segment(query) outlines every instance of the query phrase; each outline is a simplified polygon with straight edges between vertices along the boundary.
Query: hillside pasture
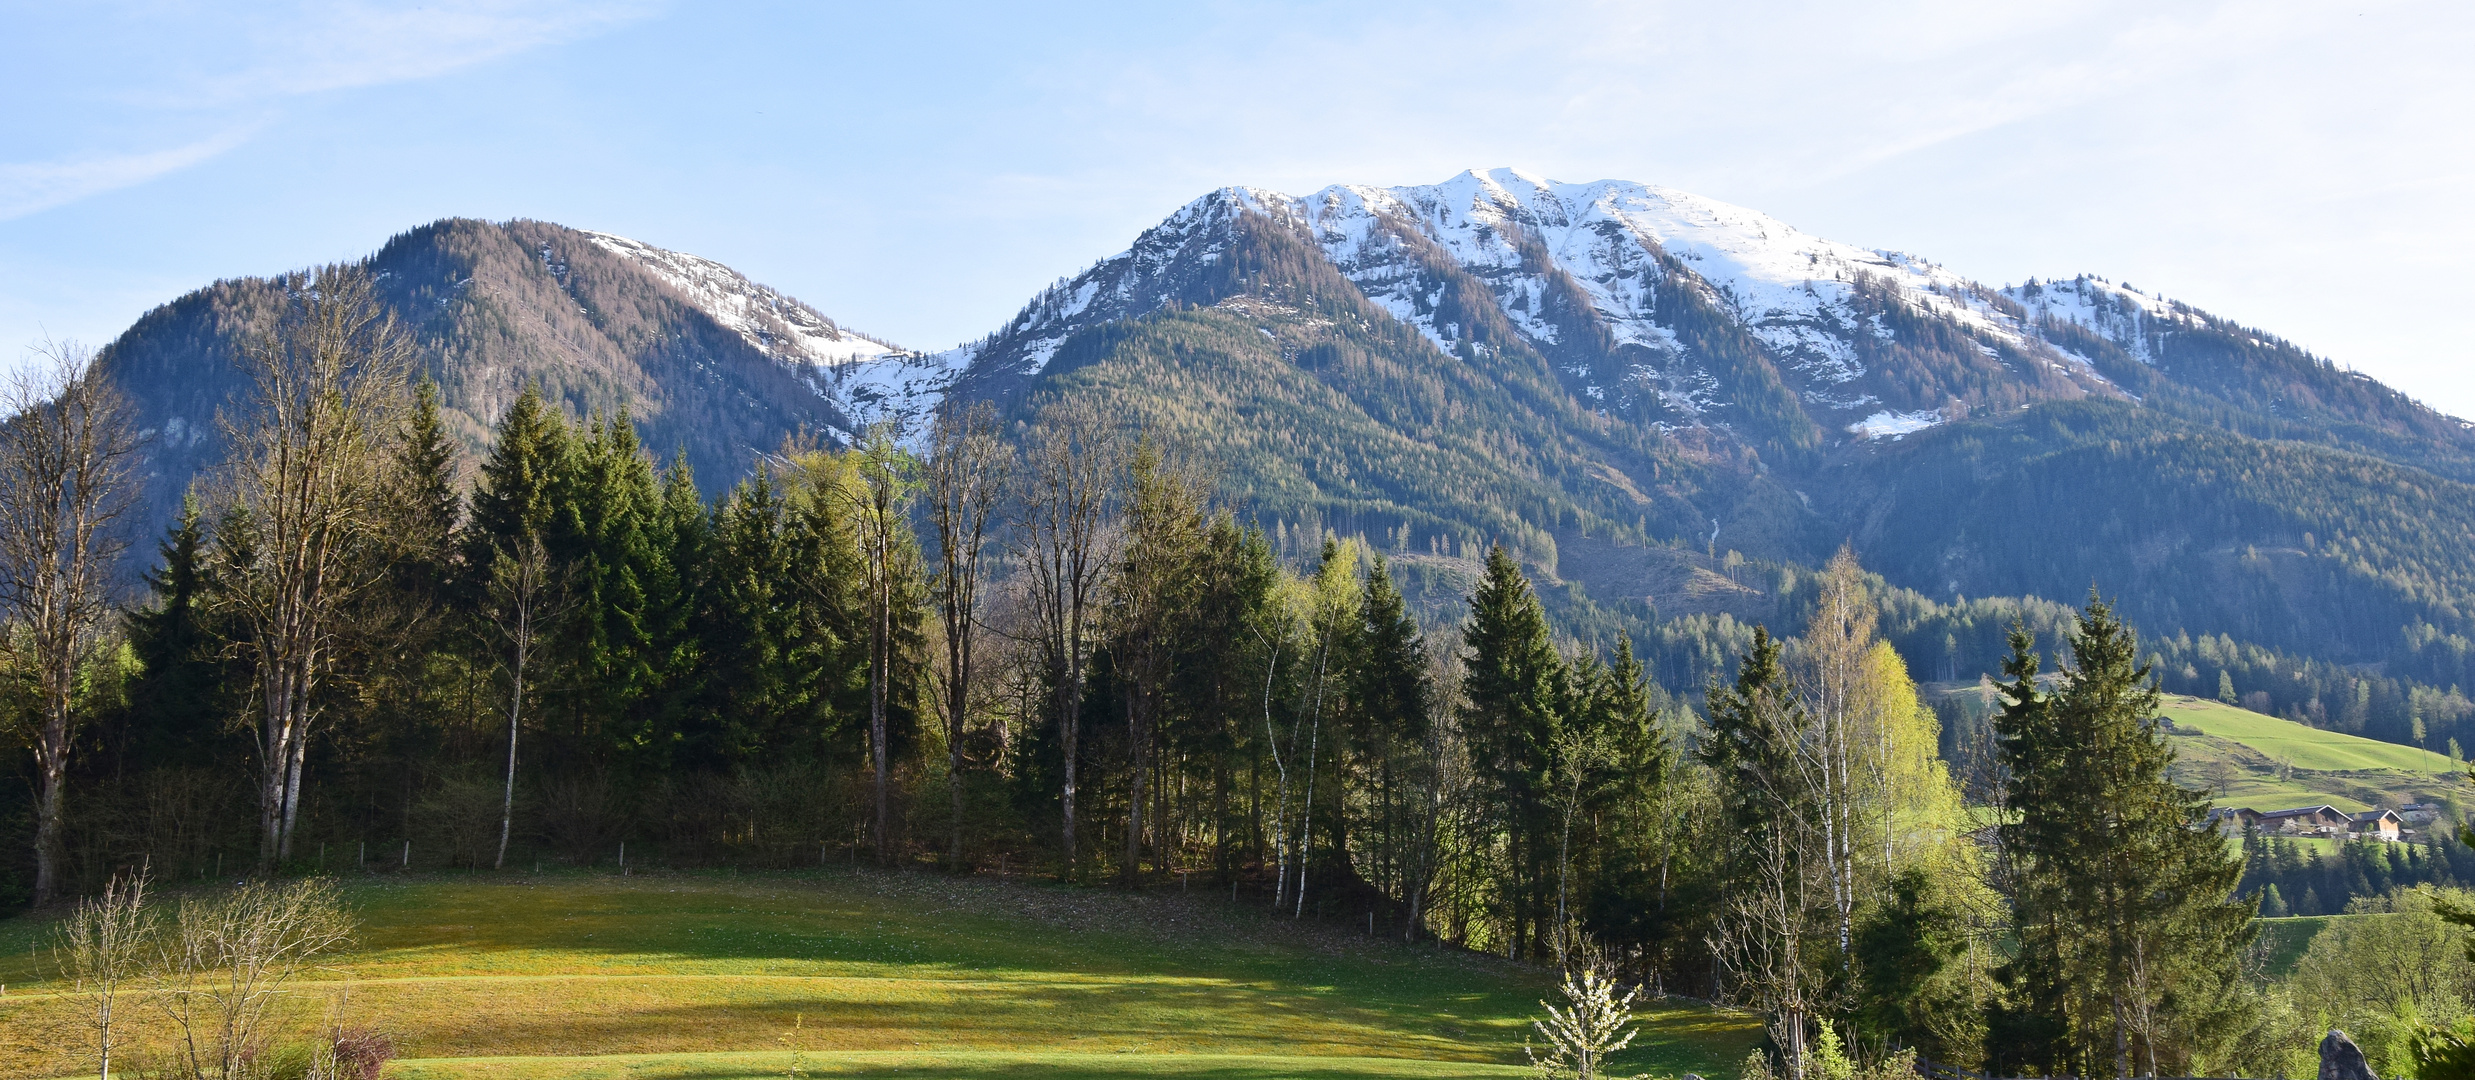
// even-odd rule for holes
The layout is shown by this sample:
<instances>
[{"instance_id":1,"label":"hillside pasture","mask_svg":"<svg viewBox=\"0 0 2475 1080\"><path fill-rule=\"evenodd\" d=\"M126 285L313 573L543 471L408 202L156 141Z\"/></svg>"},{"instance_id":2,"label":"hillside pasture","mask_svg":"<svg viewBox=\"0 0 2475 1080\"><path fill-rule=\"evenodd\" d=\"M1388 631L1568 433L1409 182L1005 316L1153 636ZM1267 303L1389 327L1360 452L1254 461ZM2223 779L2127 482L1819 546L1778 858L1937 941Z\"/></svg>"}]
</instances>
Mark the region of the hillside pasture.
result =
<instances>
[{"instance_id":1,"label":"hillside pasture","mask_svg":"<svg viewBox=\"0 0 2475 1080\"><path fill-rule=\"evenodd\" d=\"M345 894L363 923L355 944L294 993L289 1024L305 1032L339 994L350 1021L389 1033L402 1055L389 1076L542 1079L783 1076L793 1062L816 1076L1394 1077L1511 1075L1550 975L1532 966L1273 917L1252 906L1167 889L1140 894L890 873L821 871L791 875L412 877L355 880ZM26 916L0 925L0 1078L65 1076L80 1068L61 1036L74 1008L42 948L49 924ZM1754 1019L1668 998L1642 1010L1648 1022L1627 1070L1727 1076L1759 1037ZM167 1037L157 1022L140 1041Z\"/></svg>"},{"instance_id":2,"label":"hillside pasture","mask_svg":"<svg viewBox=\"0 0 2475 1080\"><path fill-rule=\"evenodd\" d=\"M2413 802L2451 800L2465 788L2463 766L2438 753L2309 726L2200 698L2169 694L2160 711L2175 724L2170 744L2178 756L2174 770L2180 782L2214 790L2218 806L2245 806L2264 811L2325 803L2350 813Z\"/></svg>"}]
</instances>

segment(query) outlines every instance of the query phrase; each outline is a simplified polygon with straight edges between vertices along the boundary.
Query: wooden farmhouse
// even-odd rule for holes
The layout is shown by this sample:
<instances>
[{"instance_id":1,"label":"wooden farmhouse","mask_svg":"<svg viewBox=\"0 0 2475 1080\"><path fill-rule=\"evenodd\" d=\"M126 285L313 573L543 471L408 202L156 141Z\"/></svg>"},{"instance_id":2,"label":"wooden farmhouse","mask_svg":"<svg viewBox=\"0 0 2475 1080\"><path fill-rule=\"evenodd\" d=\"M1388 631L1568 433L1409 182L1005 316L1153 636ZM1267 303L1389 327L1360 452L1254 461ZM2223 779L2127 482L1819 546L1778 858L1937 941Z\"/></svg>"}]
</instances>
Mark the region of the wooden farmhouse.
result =
<instances>
[{"instance_id":1,"label":"wooden farmhouse","mask_svg":"<svg viewBox=\"0 0 2475 1080\"><path fill-rule=\"evenodd\" d=\"M2380 809L2353 815L2326 804L2264 812L2249 808L2218 808L2211 811L2211 824L2228 835L2238 834L2249 828L2264 834L2337 837L2360 835L2368 839L2399 840L2407 833L2407 819L2395 810Z\"/></svg>"}]
</instances>

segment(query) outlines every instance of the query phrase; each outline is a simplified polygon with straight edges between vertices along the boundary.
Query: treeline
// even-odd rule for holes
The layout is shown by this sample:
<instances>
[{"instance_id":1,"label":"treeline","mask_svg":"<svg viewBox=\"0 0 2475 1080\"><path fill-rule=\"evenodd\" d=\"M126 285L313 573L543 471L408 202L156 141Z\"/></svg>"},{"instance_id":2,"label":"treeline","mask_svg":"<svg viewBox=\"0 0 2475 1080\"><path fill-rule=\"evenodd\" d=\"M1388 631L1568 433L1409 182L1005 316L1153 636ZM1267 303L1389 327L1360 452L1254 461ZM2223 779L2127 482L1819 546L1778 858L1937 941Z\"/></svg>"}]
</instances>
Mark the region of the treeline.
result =
<instances>
[{"instance_id":1,"label":"treeline","mask_svg":"<svg viewBox=\"0 0 2475 1080\"><path fill-rule=\"evenodd\" d=\"M2166 692L2218 700L2314 727L2417 747L2465 759L2475 755L2475 703L2463 683L2425 681L2385 664L2348 663L2277 649L2229 634L2198 634L2176 629L2143 639L2144 657ZM1812 568L1729 553L1710 567L1761 595L1746 614L1661 615L1639 600L1596 600L1569 586L1546 594L1558 623L1584 639L1633 635L1655 681L1669 687L1696 687L1727 671L1748 645L1756 621L1802 625L1819 596L1819 576ZM1923 681L1969 683L2003 663L2010 627L2024 625L2045 639L2067 634L2075 616L2072 607L2036 596L1961 597L1941 602L1868 573L1868 589L1880 600L1882 631ZM1953 758L1987 738L1983 713L1947 710L1943 752ZM2399 628L2398 643L2437 656L2464 653L2466 639L2454 638L2426 622Z\"/></svg>"},{"instance_id":2,"label":"treeline","mask_svg":"<svg viewBox=\"0 0 2475 1080\"><path fill-rule=\"evenodd\" d=\"M2242 894L2259 897L2263 917L2332 915L2346 913L2357 899L2376 900L2423 885L2462 890L2475 883L2475 849L2456 841L2445 829L2432 829L2420 845L2357 840L2326 845L2298 843L2290 838L2247 832L2243 839L2243 874L2239 888Z\"/></svg>"}]
</instances>

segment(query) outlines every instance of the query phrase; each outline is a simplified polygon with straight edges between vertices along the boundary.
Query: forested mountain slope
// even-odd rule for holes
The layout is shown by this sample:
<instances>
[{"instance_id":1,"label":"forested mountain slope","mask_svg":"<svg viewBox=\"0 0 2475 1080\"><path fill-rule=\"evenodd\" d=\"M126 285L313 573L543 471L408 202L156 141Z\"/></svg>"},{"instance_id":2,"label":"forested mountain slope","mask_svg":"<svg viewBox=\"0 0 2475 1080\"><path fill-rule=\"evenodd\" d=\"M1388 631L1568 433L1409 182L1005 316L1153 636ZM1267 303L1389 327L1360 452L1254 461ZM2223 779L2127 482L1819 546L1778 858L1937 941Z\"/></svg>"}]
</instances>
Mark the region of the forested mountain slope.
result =
<instances>
[{"instance_id":1,"label":"forested mountain slope","mask_svg":"<svg viewBox=\"0 0 2475 1080\"><path fill-rule=\"evenodd\" d=\"M449 423L475 449L523 387L535 384L576 414L628 410L657 454L684 450L693 467L726 485L791 432L843 430L872 416L884 380L898 382L917 357L845 329L813 309L711 262L616 237L532 221L492 223L452 218L401 233L367 261L382 300L414 347L419 367L439 383ZM247 391L243 351L280 308L284 278L223 280L149 312L102 352L101 361L133 397L146 443L149 520L163 521L190 479L221 456L219 415Z\"/></svg>"},{"instance_id":2,"label":"forested mountain slope","mask_svg":"<svg viewBox=\"0 0 2475 1080\"><path fill-rule=\"evenodd\" d=\"M1514 541L1533 565L1564 580L1567 621L1597 629L1780 617L1794 576L1722 565L1733 550L1774 568L1813 564L1841 541L1948 621L1986 595L2077 601L2095 584L2155 635L2226 635L2289 660L2279 704L2310 714L2299 658L2443 687L2474 684L2475 500L2465 482L2475 451L2470 426L2268 335L2092 276L1993 290L1914 257L1836 245L1754 212L1643 184L1560 184L1502 169L1412 188L1334 187L1303 198L1232 187L1195 200L1115 257L1043 293L1003 330L954 354L962 392L1019 402L1031 415L1059 395L1096 395L1224 462L1230 493L1267 520L1365 534L1446 582L1469 576L1460 550L1494 536ZM1989 662L2002 646L1990 623L1916 657L1927 670Z\"/></svg>"}]
</instances>

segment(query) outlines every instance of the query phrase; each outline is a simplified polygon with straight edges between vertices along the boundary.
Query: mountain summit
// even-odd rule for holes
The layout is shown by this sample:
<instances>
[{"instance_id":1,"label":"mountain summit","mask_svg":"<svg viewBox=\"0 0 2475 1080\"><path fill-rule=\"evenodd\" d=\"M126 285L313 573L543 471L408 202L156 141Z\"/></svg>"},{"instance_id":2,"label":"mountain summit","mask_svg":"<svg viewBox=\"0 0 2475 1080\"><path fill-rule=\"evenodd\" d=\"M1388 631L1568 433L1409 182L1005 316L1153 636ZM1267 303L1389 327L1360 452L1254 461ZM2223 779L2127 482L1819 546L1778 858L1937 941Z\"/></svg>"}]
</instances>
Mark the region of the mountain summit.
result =
<instances>
[{"instance_id":1,"label":"mountain summit","mask_svg":"<svg viewBox=\"0 0 2475 1080\"><path fill-rule=\"evenodd\" d=\"M1671 189L1623 181L1558 183L1512 169L1465 172L1440 184L1389 188L1337 185L1303 197L1234 186L1200 197L1142 235L1130 249L1046 290L995 335L948 355L972 382L1007 387L1036 373L1073 332L1194 299L1191 282L1230 249L1237 221L1255 215L1304 239L1368 299L1448 353L1460 349L1473 318L1454 304L1483 303L1597 409L1670 427L1723 425L1779 448L1807 451L1846 441L1893 438L1991 409L2093 396L2135 401L2157 386L2156 372L2188 368L2190 387L2248 408L2285 397L2289 413L2472 445L2462 425L2280 341L2096 277L1994 289L1918 257L1822 240L1762 213ZM2230 358L2273 370L2230 370Z\"/></svg>"}]
</instances>

